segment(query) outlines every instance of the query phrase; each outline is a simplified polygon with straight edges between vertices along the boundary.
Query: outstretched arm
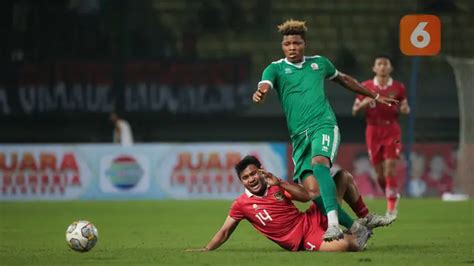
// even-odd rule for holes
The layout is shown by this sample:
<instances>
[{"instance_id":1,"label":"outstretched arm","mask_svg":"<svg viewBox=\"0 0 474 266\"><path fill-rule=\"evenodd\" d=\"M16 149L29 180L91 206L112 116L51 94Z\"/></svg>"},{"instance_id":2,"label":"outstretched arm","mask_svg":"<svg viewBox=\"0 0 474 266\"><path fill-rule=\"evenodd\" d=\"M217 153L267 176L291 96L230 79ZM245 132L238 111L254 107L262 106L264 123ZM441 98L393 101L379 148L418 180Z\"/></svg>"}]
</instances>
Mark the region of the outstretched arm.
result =
<instances>
[{"instance_id":1,"label":"outstretched arm","mask_svg":"<svg viewBox=\"0 0 474 266\"><path fill-rule=\"evenodd\" d=\"M234 231L237 226L240 223L228 215L224 223L217 233L214 236L204 248L194 249L189 249L185 251L209 251L217 249L219 247L228 240L228 239Z\"/></svg>"},{"instance_id":2,"label":"outstretched arm","mask_svg":"<svg viewBox=\"0 0 474 266\"><path fill-rule=\"evenodd\" d=\"M375 93L366 88L355 79L352 77L341 72L338 72L338 75L333 79L332 80L349 90L350 90L358 94L364 95L371 98L380 103L382 103L391 106L391 104L397 104L398 100L386 97L381 95L377 93Z\"/></svg>"},{"instance_id":3,"label":"outstretched arm","mask_svg":"<svg viewBox=\"0 0 474 266\"><path fill-rule=\"evenodd\" d=\"M307 202L311 200L310 196L305 188L297 184L287 182L280 179L275 176L271 173L261 169L259 169L259 172L264 176L266 181L268 185L273 186L279 186L289 193L291 195L291 199L301 202Z\"/></svg>"}]
</instances>

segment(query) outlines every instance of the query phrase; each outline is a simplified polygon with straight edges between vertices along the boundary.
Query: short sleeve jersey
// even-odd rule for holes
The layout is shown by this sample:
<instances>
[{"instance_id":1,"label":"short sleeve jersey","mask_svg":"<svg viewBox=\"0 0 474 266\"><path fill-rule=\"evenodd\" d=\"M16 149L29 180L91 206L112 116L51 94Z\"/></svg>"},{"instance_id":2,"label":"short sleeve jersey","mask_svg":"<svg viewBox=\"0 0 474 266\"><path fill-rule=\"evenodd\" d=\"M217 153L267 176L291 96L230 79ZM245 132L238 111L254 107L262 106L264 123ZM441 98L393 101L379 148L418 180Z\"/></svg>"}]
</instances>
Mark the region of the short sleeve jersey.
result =
<instances>
[{"instance_id":1,"label":"short sleeve jersey","mask_svg":"<svg viewBox=\"0 0 474 266\"><path fill-rule=\"evenodd\" d=\"M279 187L275 186L271 186L263 197L256 196L247 192L238 197L233 203L228 215L238 221L245 219L249 221L255 229L262 233L262 234L282 247L289 250L298 250L304 235L305 223L305 214L300 212L292 202L284 195L284 191Z\"/></svg>"},{"instance_id":2,"label":"short sleeve jersey","mask_svg":"<svg viewBox=\"0 0 474 266\"><path fill-rule=\"evenodd\" d=\"M367 125L382 125L386 122L394 123L398 122L398 118L399 114L398 111L399 105L388 106L384 104L376 103L374 102L367 107L365 114ZM399 100L400 102L406 99L406 90L404 84L400 82L390 79L387 86L382 86L377 83L375 79L363 81L362 85L374 92L378 93L383 96ZM356 96L360 101L366 96L360 95Z\"/></svg>"},{"instance_id":3,"label":"short sleeve jersey","mask_svg":"<svg viewBox=\"0 0 474 266\"><path fill-rule=\"evenodd\" d=\"M336 118L325 94L324 87L325 79L331 79L337 76L338 72L330 60L322 56L304 57L303 63L295 64L291 63L287 59L283 59L270 63L263 72L260 83L267 83L277 92L280 102L285 114L290 135L296 135L311 127L327 124L332 125L336 125Z\"/></svg>"}]
</instances>

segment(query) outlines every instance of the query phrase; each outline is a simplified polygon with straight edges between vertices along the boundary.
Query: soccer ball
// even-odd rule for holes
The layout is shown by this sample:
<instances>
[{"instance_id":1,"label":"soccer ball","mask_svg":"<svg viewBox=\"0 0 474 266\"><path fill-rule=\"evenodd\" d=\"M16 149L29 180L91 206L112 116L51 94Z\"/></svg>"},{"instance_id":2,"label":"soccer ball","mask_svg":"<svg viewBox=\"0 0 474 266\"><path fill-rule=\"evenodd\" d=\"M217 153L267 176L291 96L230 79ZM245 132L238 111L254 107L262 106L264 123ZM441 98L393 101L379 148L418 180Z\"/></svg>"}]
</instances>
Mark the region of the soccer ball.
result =
<instances>
[{"instance_id":1,"label":"soccer ball","mask_svg":"<svg viewBox=\"0 0 474 266\"><path fill-rule=\"evenodd\" d=\"M75 251L82 252L86 252L92 249L96 244L98 240L98 230L93 224L88 221L84 220L80 220L72 223L67 229L66 234L66 240L70 248Z\"/></svg>"}]
</instances>

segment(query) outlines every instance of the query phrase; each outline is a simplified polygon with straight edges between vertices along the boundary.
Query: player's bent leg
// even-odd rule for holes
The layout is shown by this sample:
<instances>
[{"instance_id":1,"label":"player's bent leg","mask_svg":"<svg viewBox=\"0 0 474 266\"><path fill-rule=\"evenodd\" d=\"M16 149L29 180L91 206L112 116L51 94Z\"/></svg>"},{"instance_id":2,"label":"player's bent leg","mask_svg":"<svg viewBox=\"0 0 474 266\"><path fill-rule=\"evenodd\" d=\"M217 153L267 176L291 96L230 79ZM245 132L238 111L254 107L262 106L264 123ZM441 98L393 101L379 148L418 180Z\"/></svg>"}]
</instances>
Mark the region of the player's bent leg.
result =
<instances>
[{"instance_id":1,"label":"player's bent leg","mask_svg":"<svg viewBox=\"0 0 474 266\"><path fill-rule=\"evenodd\" d=\"M322 242L319 251L324 252L336 252L353 251L357 251L361 250L357 244L355 240L356 236L350 235L345 234L343 239L336 240L331 242Z\"/></svg>"},{"instance_id":2,"label":"player's bent leg","mask_svg":"<svg viewBox=\"0 0 474 266\"><path fill-rule=\"evenodd\" d=\"M338 193L343 191L344 193L342 196L338 194L338 197L342 197L351 208L357 216L357 217L362 218L366 217L369 213L368 208L363 200L356 183L351 173L345 170L341 170L336 174L334 178L337 185Z\"/></svg>"},{"instance_id":3,"label":"player's bent leg","mask_svg":"<svg viewBox=\"0 0 474 266\"><path fill-rule=\"evenodd\" d=\"M307 190L310 197L324 215L327 215L325 206L322 198L320 193L319 186L312 172L306 172L301 176L303 176L302 180L306 190ZM338 203L338 214L339 223L347 228L351 227L354 221L340 206ZM343 198L338 195L338 202Z\"/></svg>"},{"instance_id":4,"label":"player's bent leg","mask_svg":"<svg viewBox=\"0 0 474 266\"><path fill-rule=\"evenodd\" d=\"M347 202L357 215L359 217L363 217L368 214L368 210L362 199L357 185L351 173L346 170L340 170L334 177L338 192L338 198L340 198ZM358 206L360 202L360 206Z\"/></svg>"},{"instance_id":5,"label":"player's bent leg","mask_svg":"<svg viewBox=\"0 0 474 266\"><path fill-rule=\"evenodd\" d=\"M320 188L316 179L316 177L312 174L306 174L308 175L304 175L304 177L302 181L302 183L304 187L308 193L311 199L314 199L320 196ZM324 205L322 206L318 206L320 207L324 207ZM323 210L325 211L325 207Z\"/></svg>"},{"instance_id":6,"label":"player's bent leg","mask_svg":"<svg viewBox=\"0 0 474 266\"><path fill-rule=\"evenodd\" d=\"M315 156L311 161L313 169L313 173L317 182L319 186L320 193L323 199L326 211L328 214L332 211L337 211L336 185L332 177L331 177L329 169L330 163L329 159L323 156ZM308 188L306 181L304 183L305 188Z\"/></svg>"},{"instance_id":7,"label":"player's bent leg","mask_svg":"<svg viewBox=\"0 0 474 266\"><path fill-rule=\"evenodd\" d=\"M347 201L345 197L346 193L348 189L349 182L349 176L345 172L349 173L345 170L341 169L342 170L337 171L333 178L336 185L337 197L339 203L343 200Z\"/></svg>"},{"instance_id":8,"label":"player's bent leg","mask_svg":"<svg viewBox=\"0 0 474 266\"><path fill-rule=\"evenodd\" d=\"M339 192L344 191L343 198L360 219L356 221L370 229L378 227L390 225L397 217L392 217L384 216L373 213L369 213L369 211L363 200L356 183L352 175L347 170L341 170L333 177L337 185L338 193L338 197L340 197Z\"/></svg>"},{"instance_id":9,"label":"player's bent leg","mask_svg":"<svg viewBox=\"0 0 474 266\"><path fill-rule=\"evenodd\" d=\"M338 206L338 210L337 215L338 213L339 224L342 225L348 229L352 227L354 220L339 204ZM318 207L321 212L325 215L327 215L325 211L324 204L321 196L319 196L312 200Z\"/></svg>"},{"instance_id":10,"label":"player's bent leg","mask_svg":"<svg viewBox=\"0 0 474 266\"><path fill-rule=\"evenodd\" d=\"M334 181L330 174L329 167L330 163L329 159L323 156L316 156L312 158L313 172L319 185L320 191L328 218L328 228L326 232L323 236L323 241L331 241L343 238L343 235L342 231L339 227L338 210L338 205L336 195L336 189Z\"/></svg>"}]
</instances>

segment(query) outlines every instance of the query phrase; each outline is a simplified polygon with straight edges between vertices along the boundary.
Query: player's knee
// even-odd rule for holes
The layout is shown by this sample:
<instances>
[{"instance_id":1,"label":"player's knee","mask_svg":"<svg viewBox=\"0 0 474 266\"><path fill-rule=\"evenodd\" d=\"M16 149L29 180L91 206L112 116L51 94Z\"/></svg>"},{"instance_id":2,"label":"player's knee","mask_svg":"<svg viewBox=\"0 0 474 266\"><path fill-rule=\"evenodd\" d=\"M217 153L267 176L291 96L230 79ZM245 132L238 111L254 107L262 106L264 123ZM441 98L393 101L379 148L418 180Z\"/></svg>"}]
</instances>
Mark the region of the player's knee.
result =
<instances>
[{"instance_id":1,"label":"player's knee","mask_svg":"<svg viewBox=\"0 0 474 266\"><path fill-rule=\"evenodd\" d=\"M384 169L384 177L387 177L396 175L396 168L394 167L388 167Z\"/></svg>"},{"instance_id":2,"label":"player's knee","mask_svg":"<svg viewBox=\"0 0 474 266\"><path fill-rule=\"evenodd\" d=\"M308 194L310 199L313 199L321 195L320 194L319 188L315 188L317 189L313 189L309 190L307 189Z\"/></svg>"},{"instance_id":3,"label":"player's knee","mask_svg":"<svg viewBox=\"0 0 474 266\"><path fill-rule=\"evenodd\" d=\"M386 177L384 169L378 169L377 168L376 173L378 180L385 180L385 175Z\"/></svg>"},{"instance_id":4,"label":"player's knee","mask_svg":"<svg viewBox=\"0 0 474 266\"><path fill-rule=\"evenodd\" d=\"M318 183L316 180L316 177L313 175L308 175L303 182L303 185L306 191L307 191L310 198L313 199L319 196L320 196L319 184Z\"/></svg>"},{"instance_id":5,"label":"player's knee","mask_svg":"<svg viewBox=\"0 0 474 266\"><path fill-rule=\"evenodd\" d=\"M386 176L394 176L396 173L396 169L397 163L396 165L396 160L392 159L388 159L390 160L385 161L384 174Z\"/></svg>"},{"instance_id":6,"label":"player's knee","mask_svg":"<svg viewBox=\"0 0 474 266\"><path fill-rule=\"evenodd\" d=\"M353 175L348 171L346 170L342 170L339 172L342 172L342 175L344 179L347 183L353 183L354 181Z\"/></svg>"},{"instance_id":7,"label":"player's knee","mask_svg":"<svg viewBox=\"0 0 474 266\"><path fill-rule=\"evenodd\" d=\"M342 169L343 170L339 170L334 177L334 180L337 186L344 185L346 185L354 182L354 180L352 174L346 170Z\"/></svg>"},{"instance_id":8,"label":"player's knee","mask_svg":"<svg viewBox=\"0 0 474 266\"><path fill-rule=\"evenodd\" d=\"M328 167L330 166L330 162L328 158L323 156L316 156L312 158L311 162L312 166L314 166L318 164L324 165Z\"/></svg>"},{"instance_id":9,"label":"player's knee","mask_svg":"<svg viewBox=\"0 0 474 266\"><path fill-rule=\"evenodd\" d=\"M352 250L349 241L345 239L342 239L340 240L328 242L323 242L320 247L320 251L327 252L333 252L350 251Z\"/></svg>"},{"instance_id":10,"label":"player's knee","mask_svg":"<svg viewBox=\"0 0 474 266\"><path fill-rule=\"evenodd\" d=\"M377 177L380 182L381 181L385 181L386 177L386 176L383 172L379 174L377 174Z\"/></svg>"}]
</instances>

